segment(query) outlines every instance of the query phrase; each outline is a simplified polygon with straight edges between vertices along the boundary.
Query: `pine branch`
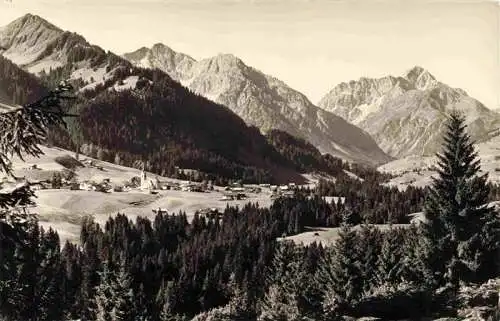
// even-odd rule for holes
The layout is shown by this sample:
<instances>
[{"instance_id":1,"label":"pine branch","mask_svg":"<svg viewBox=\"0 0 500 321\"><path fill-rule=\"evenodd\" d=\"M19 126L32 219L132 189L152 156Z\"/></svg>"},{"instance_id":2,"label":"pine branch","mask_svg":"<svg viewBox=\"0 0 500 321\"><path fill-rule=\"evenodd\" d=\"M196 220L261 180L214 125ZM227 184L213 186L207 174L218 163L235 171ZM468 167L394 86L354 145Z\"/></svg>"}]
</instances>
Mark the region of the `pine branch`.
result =
<instances>
[{"instance_id":1,"label":"pine branch","mask_svg":"<svg viewBox=\"0 0 500 321\"><path fill-rule=\"evenodd\" d=\"M23 183L25 184L18 186L13 190L11 192L5 193L0 192L0 209L4 209L16 207L21 206L26 206L34 204L30 197L35 196L33 191L30 188L31 184L27 183Z\"/></svg>"},{"instance_id":2,"label":"pine branch","mask_svg":"<svg viewBox=\"0 0 500 321\"><path fill-rule=\"evenodd\" d=\"M72 86L63 82L60 86L41 99L25 106L0 114L0 169L10 175L12 175L12 170L10 158L16 154L23 161L23 154L38 157L43 154L39 146L47 139L48 129L53 126L64 126L66 129L65 117L75 117L75 115L65 113L61 105L61 101L75 99L75 97L69 94L72 90Z\"/></svg>"}]
</instances>

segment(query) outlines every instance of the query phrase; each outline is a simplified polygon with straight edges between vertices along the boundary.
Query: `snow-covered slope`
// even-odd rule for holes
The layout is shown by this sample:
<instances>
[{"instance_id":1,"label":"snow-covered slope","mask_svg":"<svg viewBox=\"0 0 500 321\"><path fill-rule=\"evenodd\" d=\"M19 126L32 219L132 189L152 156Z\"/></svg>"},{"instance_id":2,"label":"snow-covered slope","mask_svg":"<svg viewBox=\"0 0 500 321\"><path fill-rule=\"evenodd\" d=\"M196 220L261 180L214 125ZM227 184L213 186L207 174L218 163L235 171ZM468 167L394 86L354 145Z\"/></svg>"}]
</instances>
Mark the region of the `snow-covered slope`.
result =
<instances>
[{"instance_id":1,"label":"snow-covered slope","mask_svg":"<svg viewBox=\"0 0 500 321\"><path fill-rule=\"evenodd\" d=\"M500 114L488 109L478 101L471 97L463 90L452 88L440 82L426 70L420 67L415 67L398 77L389 76L378 79L362 78L358 80L340 84L335 87L319 102L319 106L336 114L367 131L385 152L397 158L413 155L431 156L440 148L443 126L447 113L453 109L460 110L465 114L470 134L476 139L480 139L487 133L496 128L500 128Z\"/></svg>"},{"instance_id":2,"label":"snow-covered slope","mask_svg":"<svg viewBox=\"0 0 500 321\"><path fill-rule=\"evenodd\" d=\"M382 165L378 169L378 171L391 173L397 176L389 182L389 185L397 186L403 189L410 185L423 187L431 183L431 176L436 175L435 168L437 161L436 157L410 156ZM483 173L487 172L490 181L496 183L500 183L500 131L496 131L487 141L480 142L475 146L481 160L481 169Z\"/></svg>"},{"instance_id":3,"label":"snow-covered slope","mask_svg":"<svg viewBox=\"0 0 500 321\"><path fill-rule=\"evenodd\" d=\"M96 85L103 82L111 77L114 69L119 62L117 59L113 59L113 55L96 46L90 44L80 35L60 29L37 15L28 14L0 28L0 54L29 72L37 75L48 74L59 67L63 67L61 71L65 77L82 82L81 88L91 88Z\"/></svg>"},{"instance_id":4,"label":"snow-covered slope","mask_svg":"<svg viewBox=\"0 0 500 321\"><path fill-rule=\"evenodd\" d=\"M321 152L330 154L348 160L371 164L380 164L391 160L367 133L341 118L314 105L302 94L294 90L281 81L246 65L242 60L230 54L220 54L214 57L197 61L188 56L177 53L163 45L156 45L151 49L141 49L133 53L123 55L137 66L144 66L161 69L195 92L205 97L230 108L248 124L258 127L263 133L273 129L279 129L305 139L317 147Z\"/></svg>"}]
</instances>

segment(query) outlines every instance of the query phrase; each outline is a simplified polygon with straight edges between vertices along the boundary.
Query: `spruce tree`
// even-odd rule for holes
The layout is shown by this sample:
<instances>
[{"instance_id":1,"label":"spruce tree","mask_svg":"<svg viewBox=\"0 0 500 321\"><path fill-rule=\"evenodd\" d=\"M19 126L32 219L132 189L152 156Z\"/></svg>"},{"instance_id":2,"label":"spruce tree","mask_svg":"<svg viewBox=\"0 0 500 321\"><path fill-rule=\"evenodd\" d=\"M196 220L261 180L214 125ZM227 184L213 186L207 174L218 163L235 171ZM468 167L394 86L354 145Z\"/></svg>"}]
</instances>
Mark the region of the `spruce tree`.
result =
<instances>
[{"instance_id":1,"label":"spruce tree","mask_svg":"<svg viewBox=\"0 0 500 321\"><path fill-rule=\"evenodd\" d=\"M302 320L296 301L294 294L286 291L278 286L273 284L269 288L265 295L258 321L293 321Z\"/></svg>"},{"instance_id":2,"label":"spruce tree","mask_svg":"<svg viewBox=\"0 0 500 321\"><path fill-rule=\"evenodd\" d=\"M403 258L401 276L404 281L418 287L422 287L422 281L425 277L422 267L422 263L419 259L418 251L419 251L420 232L417 225L411 224L409 228L407 228L404 234L404 241L402 245L404 255Z\"/></svg>"},{"instance_id":3,"label":"spruce tree","mask_svg":"<svg viewBox=\"0 0 500 321\"><path fill-rule=\"evenodd\" d=\"M95 320L100 321L110 320L117 321L134 321L137 315L134 300L134 296L131 284L131 279L128 272L126 270L125 262L122 260L118 266L119 270L117 271L111 271L108 262L104 262L102 272L99 272L100 278L100 284L96 287L95 302Z\"/></svg>"},{"instance_id":4,"label":"spruce tree","mask_svg":"<svg viewBox=\"0 0 500 321\"><path fill-rule=\"evenodd\" d=\"M356 247L356 255L360 261L360 272L363 276L363 289L364 293L369 293L374 285L377 272L378 261L381 250L382 242L382 235L379 229L370 224L363 224L359 233L359 241Z\"/></svg>"},{"instance_id":5,"label":"spruce tree","mask_svg":"<svg viewBox=\"0 0 500 321\"><path fill-rule=\"evenodd\" d=\"M338 239L332 247L326 251L326 255L321 263L317 273L318 283L323 285L323 309L326 316L332 318L351 306L359 300L363 291L363 282L361 273L360 262L356 256L354 250L358 241L357 233L353 230L350 224L350 211L346 210L343 214L343 220Z\"/></svg>"},{"instance_id":6,"label":"spruce tree","mask_svg":"<svg viewBox=\"0 0 500 321\"><path fill-rule=\"evenodd\" d=\"M100 277L100 284L96 287L95 296L95 318L92 320L101 321L114 321L113 318L112 311L114 310L115 304L114 300L116 296L112 273L109 268L107 263L103 263L103 267L102 271L98 273Z\"/></svg>"},{"instance_id":7,"label":"spruce tree","mask_svg":"<svg viewBox=\"0 0 500 321\"><path fill-rule=\"evenodd\" d=\"M401 281L402 274L404 267L404 257L402 252L403 240L400 231L391 227L390 229L383 234L383 239L380 256L379 254L377 264L378 270L376 275L377 285L385 287L389 290L396 290L397 286Z\"/></svg>"},{"instance_id":8,"label":"spruce tree","mask_svg":"<svg viewBox=\"0 0 500 321\"><path fill-rule=\"evenodd\" d=\"M268 285L276 285L281 287L290 292L295 292L297 285L296 278L299 270L300 260L300 249L291 241L282 241L276 245L275 251L271 265L271 266L268 270L267 281L266 279Z\"/></svg>"},{"instance_id":9,"label":"spruce tree","mask_svg":"<svg viewBox=\"0 0 500 321\"><path fill-rule=\"evenodd\" d=\"M229 303L227 305L227 309L231 317L238 319L255 319L255 307L252 306L252 300L249 289L248 279L244 279L241 285L236 282L235 274L233 272L230 276L228 284L230 299Z\"/></svg>"},{"instance_id":10,"label":"spruce tree","mask_svg":"<svg viewBox=\"0 0 500 321\"><path fill-rule=\"evenodd\" d=\"M126 264L123 259L120 264L120 268L113 285L115 294L114 301L114 306L112 312L113 320L118 321L134 321L136 314L134 302L134 295L131 282L132 282L131 278L129 274L126 269Z\"/></svg>"},{"instance_id":11,"label":"spruce tree","mask_svg":"<svg viewBox=\"0 0 500 321\"><path fill-rule=\"evenodd\" d=\"M268 281L267 279L268 288L261 306L261 311L258 320L262 321L281 320L304 320L298 305L298 297L300 294L300 263L301 259L298 247L292 241L283 241L277 245L271 266L268 272Z\"/></svg>"},{"instance_id":12,"label":"spruce tree","mask_svg":"<svg viewBox=\"0 0 500 321\"><path fill-rule=\"evenodd\" d=\"M63 295L63 277L61 261L60 242L57 233L51 229L40 236L39 256L39 260L37 264L36 283L35 294L37 310L37 319L40 321L44 320L53 321L62 320L64 311L64 304L61 304L60 299Z\"/></svg>"},{"instance_id":13,"label":"spruce tree","mask_svg":"<svg viewBox=\"0 0 500 321\"><path fill-rule=\"evenodd\" d=\"M422 231L424 236L421 256L429 273L428 277L434 279L436 284L448 283L456 288L460 281L480 281L499 273L495 269L495 260L488 260L488 256L497 256L499 247L499 219L493 208L488 206L489 187L487 183L487 174L479 176L480 166L480 161L469 136L466 131L465 119L460 113L453 111L450 116L446 126L443 149L437 156L438 160L438 175L433 180L425 205L424 210L426 221L422 225Z\"/></svg>"},{"instance_id":14,"label":"spruce tree","mask_svg":"<svg viewBox=\"0 0 500 321\"><path fill-rule=\"evenodd\" d=\"M173 281L164 282L163 281L156 297L156 302L159 307L160 312L159 319L161 321L177 321L183 318L173 310L174 304L173 299L174 301L175 290Z\"/></svg>"}]
</instances>

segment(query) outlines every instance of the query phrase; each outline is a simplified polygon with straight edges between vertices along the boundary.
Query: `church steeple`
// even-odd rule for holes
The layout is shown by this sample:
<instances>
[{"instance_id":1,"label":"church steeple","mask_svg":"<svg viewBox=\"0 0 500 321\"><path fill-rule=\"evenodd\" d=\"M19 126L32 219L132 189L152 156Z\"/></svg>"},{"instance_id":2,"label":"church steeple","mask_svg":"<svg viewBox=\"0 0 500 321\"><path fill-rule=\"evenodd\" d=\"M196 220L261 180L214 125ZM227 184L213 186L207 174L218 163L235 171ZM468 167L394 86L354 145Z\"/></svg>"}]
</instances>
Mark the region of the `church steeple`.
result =
<instances>
[{"instance_id":1,"label":"church steeple","mask_svg":"<svg viewBox=\"0 0 500 321\"><path fill-rule=\"evenodd\" d=\"M143 160L142 164L141 177L140 175L141 187L142 187L146 186L147 182L146 181L147 178L145 170L145 164Z\"/></svg>"}]
</instances>

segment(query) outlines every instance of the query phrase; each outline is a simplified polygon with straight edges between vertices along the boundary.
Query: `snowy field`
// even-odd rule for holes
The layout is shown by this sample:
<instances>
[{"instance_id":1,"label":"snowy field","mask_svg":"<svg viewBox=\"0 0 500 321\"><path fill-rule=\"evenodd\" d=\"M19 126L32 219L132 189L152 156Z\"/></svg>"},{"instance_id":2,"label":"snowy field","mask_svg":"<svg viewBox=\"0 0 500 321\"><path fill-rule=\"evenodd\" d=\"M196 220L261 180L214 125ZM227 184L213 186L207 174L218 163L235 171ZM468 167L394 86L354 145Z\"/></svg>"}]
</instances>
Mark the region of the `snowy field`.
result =
<instances>
[{"instance_id":1,"label":"snowy field","mask_svg":"<svg viewBox=\"0 0 500 321\"><path fill-rule=\"evenodd\" d=\"M319 244L320 243L326 246L331 245L338 239L341 228L325 228L321 227L317 228L313 227L309 227L307 231L300 234L283 238L279 238L278 240L290 240L298 244L302 244L306 246L311 244L315 242ZM389 229L391 225L381 224L380 225L376 225L376 227L383 231ZM401 227L405 227L410 226L405 224L395 224L391 227L396 228ZM359 224L354 227L355 230L359 230L361 227Z\"/></svg>"},{"instance_id":2,"label":"snowy field","mask_svg":"<svg viewBox=\"0 0 500 321\"><path fill-rule=\"evenodd\" d=\"M306 246L315 242L319 244L320 243L324 245L331 245L338 239L341 228L306 227L307 231L297 235L280 238L277 240L290 240L298 244L302 244ZM412 213L408 215L410 218L410 223L418 225L420 222L425 220L423 212L418 212L416 213ZM374 226L383 231L390 229L392 225L386 224L378 224ZM391 228L407 228L411 226L410 224L393 224ZM495 206L500 215L500 201L489 203L489 206ZM354 230L359 230L361 227L361 225L354 226Z\"/></svg>"},{"instance_id":3,"label":"snowy field","mask_svg":"<svg viewBox=\"0 0 500 321\"><path fill-rule=\"evenodd\" d=\"M435 171L432 170L432 166L436 165L436 157L427 157L411 156L388 163L379 167L378 171L391 173L397 176L388 183L388 185L395 186L401 189L405 189L409 185L422 187L428 185L431 181L431 176L435 175ZM481 160L481 166L483 173L488 173L489 180L500 185L500 134L486 142L480 143L475 146Z\"/></svg>"},{"instance_id":4,"label":"snowy field","mask_svg":"<svg viewBox=\"0 0 500 321\"><path fill-rule=\"evenodd\" d=\"M171 213L186 212L189 221L197 210L209 208L215 208L222 211L228 205L241 207L249 202L257 203L261 206L270 206L271 202L270 195L266 193L253 194L247 193L249 199L234 201L219 201L224 195L220 192L204 193L176 191L171 190L161 191L156 195L152 195L146 192L136 192L104 193L89 191L52 190L41 190L36 193L38 198L36 199L37 207L31 211L39 214L40 224L45 227L51 227L59 232L62 239L78 240L81 220L86 215L93 215L96 221L102 226L109 217L119 213L127 215L133 221L139 216L146 217L153 219L155 215L154 210L160 208Z\"/></svg>"},{"instance_id":5,"label":"snowy field","mask_svg":"<svg viewBox=\"0 0 500 321\"><path fill-rule=\"evenodd\" d=\"M298 244L302 244L306 246L311 244L315 242L319 244L320 242L324 245L331 245L338 239L341 228L339 227L334 228L314 227L306 227L307 231L296 235L277 239L280 240L290 240ZM418 212L407 215L411 218L410 219L411 223L417 224L423 220L423 212ZM392 225L386 224L377 224L379 225L374 225L382 231L390 229ZM405 228L411 226L408 224L393 224L391 228ZM362 227L360 225L353 226L354 230L358 230Z\"/></svg>"},{"instance_id":6,"label":"snowy field","mask_svg":"<svg viewBox=\"0 0 500 321\"><path fill-rule=\"evenodd\" d=\"M214 191L202 193L172 190L159 190L157 195L150 194L148 191L134 190L127 192L118 192L104 193L92 191L61 189L49 189L36 191L37 198L35 200L37 206L29 210L39 215L40 224L46 228L51 227L59 232L62 243L66 240L78 241L80 230L80 224L84 215L93 215L98 223L102 224L111 216L121 212L134 220L139 216L152 218L156 215L152 211L160 208L171 213L186 212L189 220L196 211L209 208L223 210L228 205L241 207L249 202L257 203L262 207L268 207L272 204L271 193L268 189L263 188L261 193L253 193L245 192L248 198L244 200L222 201L223 193L223 187L214 186ZM42 147L45 154L39 158L27 157L24 162L17 158L12 161L16 176L26 177L29 181L48 179L52 177L53 173L61 171L65 168L54 161L56 157L69 155L73 157L73 153L62 149ZM81 168L76 171L79 181L90 180L98 182L108 178L113 182L121 184L135 176L140 176L139 170L100 161L95 161L103 170L89 167ZM160 177L161 181L184 183L184 181ZM150 179L157 176L147 172ZM29 168L35 164L40 169L34 169ZM80 161L89 157L80 157Z\"/></svg>"}]
</instances>

